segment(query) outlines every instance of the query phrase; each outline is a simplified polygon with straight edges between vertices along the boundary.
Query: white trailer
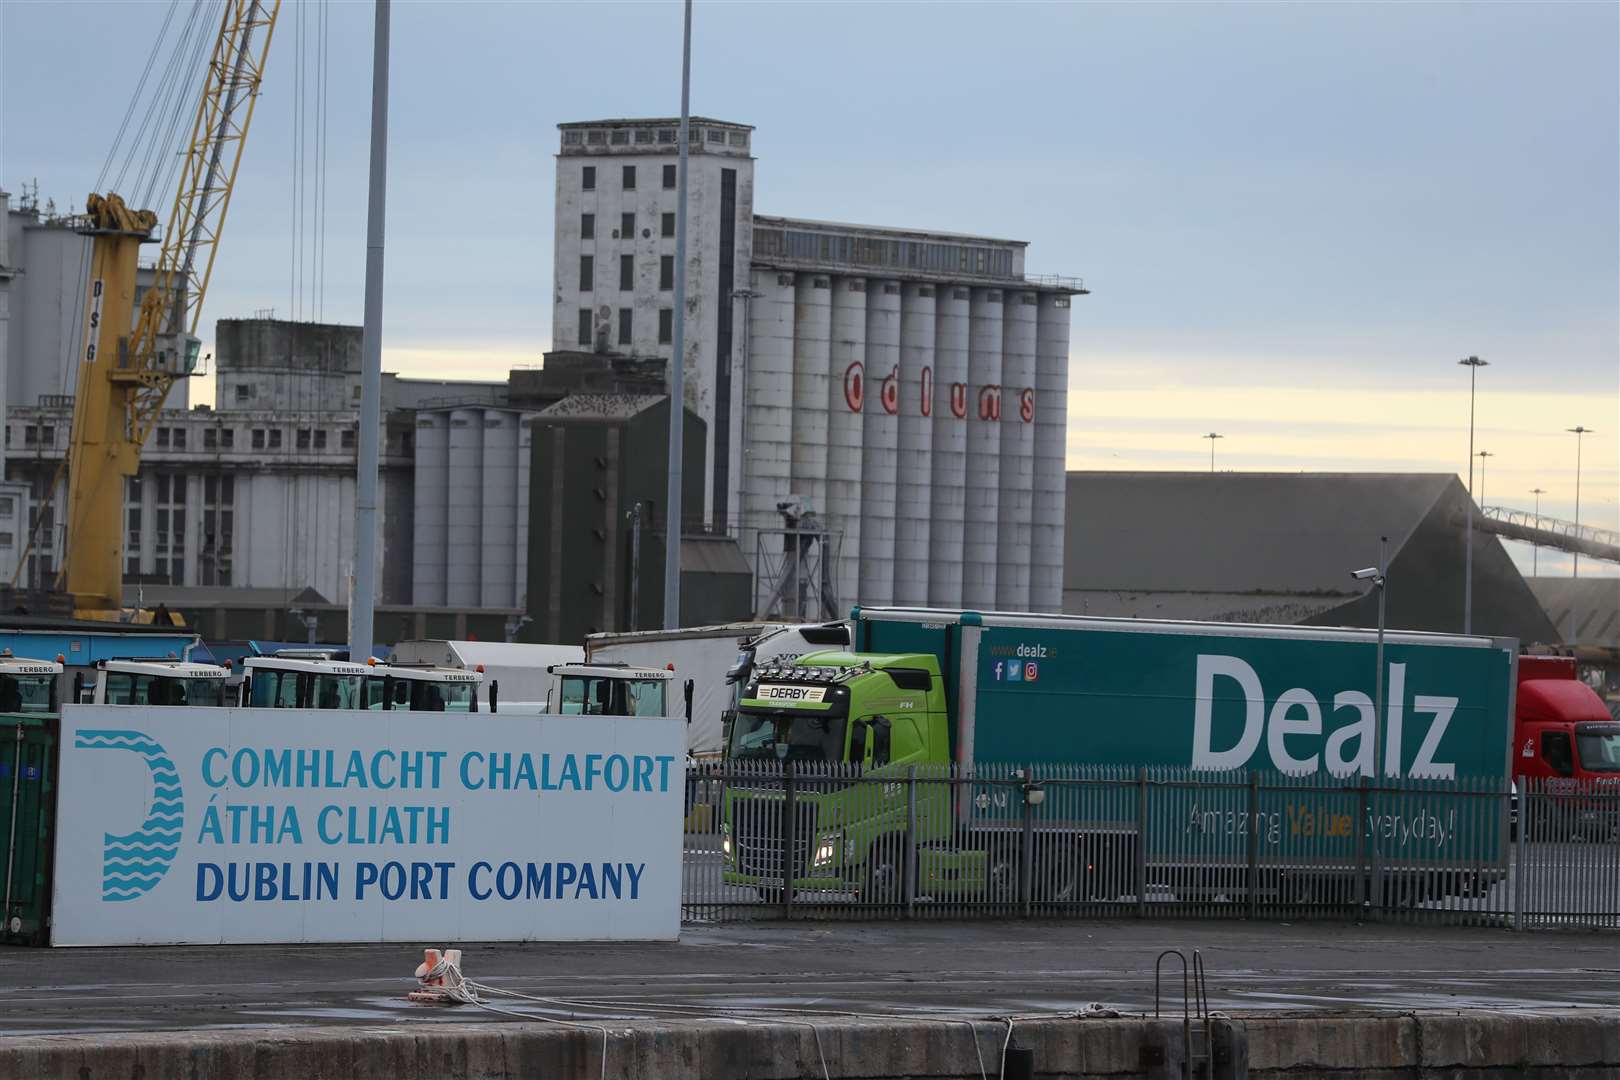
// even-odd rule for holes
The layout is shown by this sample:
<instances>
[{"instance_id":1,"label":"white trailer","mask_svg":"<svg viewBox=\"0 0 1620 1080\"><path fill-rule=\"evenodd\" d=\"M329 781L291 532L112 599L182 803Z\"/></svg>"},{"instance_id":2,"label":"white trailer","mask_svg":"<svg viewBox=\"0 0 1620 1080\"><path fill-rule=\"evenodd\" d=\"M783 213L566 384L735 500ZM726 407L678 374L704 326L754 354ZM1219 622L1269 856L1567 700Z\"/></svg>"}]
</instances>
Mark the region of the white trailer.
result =
<instances>
[{"instance_id":1,"label":"white trailer","mask_svg":"<svg viewBox=\"0 0 1620 1080\"><path fill-rule=\"evenodd\" d=\"M671 713L688 715L688 753L695 757L721 754L725 727L736 708L737 694L756 664L787 663L806 652L849 646L847 623L793 624L766 622L743 622L673 630L592 634L586 638L585 661L590 664L613 663L673 669L675 701Z\"/></svg>"}]
</instances>

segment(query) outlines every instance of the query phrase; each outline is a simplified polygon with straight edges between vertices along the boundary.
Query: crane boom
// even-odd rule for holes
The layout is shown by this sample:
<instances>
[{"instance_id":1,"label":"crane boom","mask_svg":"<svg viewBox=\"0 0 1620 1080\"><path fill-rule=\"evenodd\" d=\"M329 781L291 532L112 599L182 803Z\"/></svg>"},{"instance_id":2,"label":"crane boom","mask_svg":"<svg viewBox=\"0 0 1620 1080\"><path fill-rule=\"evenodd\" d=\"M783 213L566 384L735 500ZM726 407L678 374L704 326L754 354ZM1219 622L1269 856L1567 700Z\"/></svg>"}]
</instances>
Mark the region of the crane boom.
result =
<instances>
[{"instance_id":1,"label":"crane boom","mask_svg":"<svg viewBox=\"0 0 1620 1080\"><path fill-rule=\"evenodd\" d=\"M227 0L208 68L154 280L134 311L139 245L150 241L158 219L151 210L129 210L116 194L89 196L84 232L93 238L90 287L68 459L68 510L64 557L57 584L67 590L80 614L115 618L122 607L124 479L137 473L143 446L174 383L194 372L199 348L197 328L259 90L281 0Z\"/></svg>"}]
</instances>

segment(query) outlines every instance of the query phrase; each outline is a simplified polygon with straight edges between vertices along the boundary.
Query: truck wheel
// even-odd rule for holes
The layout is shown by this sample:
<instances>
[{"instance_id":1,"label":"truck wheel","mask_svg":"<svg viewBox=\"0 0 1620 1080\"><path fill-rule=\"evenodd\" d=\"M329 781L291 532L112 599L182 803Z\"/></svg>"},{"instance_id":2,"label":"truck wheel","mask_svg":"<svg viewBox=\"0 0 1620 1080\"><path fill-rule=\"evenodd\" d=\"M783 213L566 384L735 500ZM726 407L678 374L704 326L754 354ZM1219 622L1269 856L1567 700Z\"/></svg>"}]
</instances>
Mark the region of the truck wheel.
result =
<instances>
[{"instance_id":1,"label":"truck wheel","mask_svg":"<svg viewBox=\"0 0 1620 1080\"><path fill-rule=\"evenodd\" d=\"M1019 887L1019 868L1016 852L1004 845L987 852L985 876L986 888L986 900L993 902L1011 902L1017 900Z\"/></svg>"},{"instance_id":2,"label":"truck wheel","mask_svg":"<svg viewBox=\"0 0 1620 1080\"><path fill-rule=\"evenodd\" d=\"M880 842L873 845L867 856L860 900L870 904L893 904L901 901L903 893L902 887L903 865L899 844Z\"/></svg>"}]
</instances>

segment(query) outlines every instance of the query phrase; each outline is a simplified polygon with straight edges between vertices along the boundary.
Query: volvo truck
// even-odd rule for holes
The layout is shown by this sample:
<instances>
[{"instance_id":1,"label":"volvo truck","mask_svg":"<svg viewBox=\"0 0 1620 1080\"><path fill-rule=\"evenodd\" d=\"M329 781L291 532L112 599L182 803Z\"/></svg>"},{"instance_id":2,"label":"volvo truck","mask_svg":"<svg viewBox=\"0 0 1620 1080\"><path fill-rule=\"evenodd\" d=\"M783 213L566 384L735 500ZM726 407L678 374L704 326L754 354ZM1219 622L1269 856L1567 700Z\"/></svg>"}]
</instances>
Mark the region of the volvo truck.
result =
<instances>
[{"instance_id":1,"label":"volvo truck","mask_svg":"<svg viewBox=\"0 0 1620 1080\"><path fill-rule=\"evenodd\" d=\"M1180 852L1241 852L1261 815L1190 812L1143 828L1128 785L1111 814L1081 809L1082 785L1042 784L1076 765L1111 767L1113 776L1229 780L1250 774L1318 778L1336 805L1354 806L1357 785L1373 784L1373 813L1335 815L1305 870L1359 873L1359 831L1382 830L1376 787L1394 782L1459 781L1499 793L1500 813L1467 836L1410 829L1404 843L1383 839L1382 857L1412 867L1469 866L1471 871L1447 876L1471 890L1489 886L1505 867L1506 801L1517 648L1511 639L1398 632L1383 636L1383 710L1376 709L1378 637L1368 630L899 609L855 609L852 650L818 652L751 672L725 749L736 772L723 815L724 881L775 895L784 887L897 898L902 868L910 865L919 895L994 895L1017 879L1020 848L1002 841L1034 815L1042 840L1031 855L1057 899L1095 898L1099 882L1127 880L1120 863L1172 867ZM746 782L751 762L764 773L793 764L811 776L835 766L881 784L807 783L786 820L784 786ZM1324 799L1290 795L1281 779L1259 796L1265 822L1290 823ZM1267 831L1257 855L1269 868L1260 888L1286 888L1290 842ZM1459 799L1437 788L1424 814L1458 812ZM1020 776L1020 787L976 788L971 779L978 775ZM943 777L951 769L968 784L914 784L912 777ZM785 885L782 852L794 862ZM1197 887L1183 872L1182 889Z\"/></svg>"}]
</instances>

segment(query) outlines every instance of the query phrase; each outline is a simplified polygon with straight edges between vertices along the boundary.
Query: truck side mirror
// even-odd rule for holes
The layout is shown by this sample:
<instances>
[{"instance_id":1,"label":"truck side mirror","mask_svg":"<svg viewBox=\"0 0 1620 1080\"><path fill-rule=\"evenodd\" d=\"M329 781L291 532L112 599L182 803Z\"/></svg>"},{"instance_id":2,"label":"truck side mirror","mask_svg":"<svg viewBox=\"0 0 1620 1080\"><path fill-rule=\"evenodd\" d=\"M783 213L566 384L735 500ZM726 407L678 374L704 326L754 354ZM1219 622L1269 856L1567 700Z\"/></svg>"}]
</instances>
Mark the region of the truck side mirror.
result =
<instances>
[{"instance_id":1,"label":"truck side mirror","mask_svg":"<svg viewBox=\"0 0 1620 1080\"><path fill-rule=\"evenodd\" d=\"M849 754L850 762L856 764L863 764L866 756L867 730L868 724L864 721L856 721L851 727Z\"/></svg>"}]
</instances>

